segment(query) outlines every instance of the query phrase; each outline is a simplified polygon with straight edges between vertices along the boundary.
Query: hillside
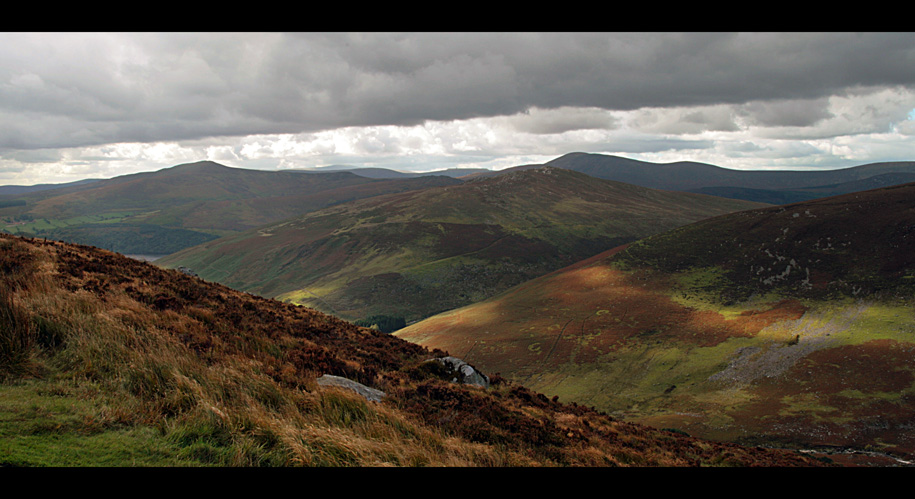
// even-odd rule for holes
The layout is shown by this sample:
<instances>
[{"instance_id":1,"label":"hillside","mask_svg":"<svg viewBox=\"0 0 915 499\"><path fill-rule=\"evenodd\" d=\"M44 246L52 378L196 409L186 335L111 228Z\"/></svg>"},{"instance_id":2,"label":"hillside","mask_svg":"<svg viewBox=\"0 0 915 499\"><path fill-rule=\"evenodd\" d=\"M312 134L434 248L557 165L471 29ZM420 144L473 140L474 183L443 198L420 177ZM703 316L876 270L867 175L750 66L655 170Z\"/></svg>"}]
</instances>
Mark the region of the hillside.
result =
<instances>
[{"instance_id":1,"label":"hillside","mask_svg":"<svg viewBox=\"0 0 915 499\"><path fill-rule=\"evenodd\" d=\"M188 249L158 261L163 267L190 267L203 278L257 294L314 307L352 321L375 315L402 317L410 321L487 298L500 291L618 245L710 216L761 206L756 204L695 194L667 192L598 179L567 170L546 167L467 181L463 184L383 196L346 203Z\"/></svg>"},{"instance_id":2,"label":"hillside","mask_svg":"<svg viewBox=\"0 0 915 499\"><path fill-rule=\"evenodd\" d=\"M148 172L25 194L7 198L25 204L0 208L0 228L8 233L49 238L92 245L125 253L169 253L213 239L342 202L383 194L460 183L456 179L437 177L375 180L344 172L310 173L283 171L261 171L227 167L213 162L204 161Z\"/></svg>"},{"instance_id":3,"label":"hillside","mask_svg":"<svg viewBox=\"0 0 915 499\"><path fill-rule=\"evenodd\" d=\"M48 190L63 188L80 185L97 181L99 179L86 179L83 180L72 182L56 184L40 184L24 186L20 185L4 185L0 186L0 196L12 196Z\"/></svg>"},{"instance_id":4,"label":"hillside","mask_svg":"<svg viewBox=\"0 0 915 499\"><path fill-rule=\"evenodd\" d=\"M561 403L492 375L490 388L450 382L452 375L428 359L446 355L301 307L257 297L91 247L0 234L0 466L736 466L816 466L823 462L792 452L715 443L619 421L581 405ZM371 401L354 391L323 384L324 375L337 375L366 385L376 401Z\"/></svg>"},{"instance_id":5,"label":"hillside","mask_svg":"<svg viewBox=\"0 0 915 499\"><path fill-rule=\"evenodd\" d=\"M594 406L619 418L682 431L707 438L743 443L879 451L912 460L915 455L915 436L908 430L915 415L915 272L915 183L789 205L741 212L708 219L616 249L522 285L487 301L432 317L394 334L424 346L446 349L476 365L553 397Z\"/></svg>"}]
</instances>

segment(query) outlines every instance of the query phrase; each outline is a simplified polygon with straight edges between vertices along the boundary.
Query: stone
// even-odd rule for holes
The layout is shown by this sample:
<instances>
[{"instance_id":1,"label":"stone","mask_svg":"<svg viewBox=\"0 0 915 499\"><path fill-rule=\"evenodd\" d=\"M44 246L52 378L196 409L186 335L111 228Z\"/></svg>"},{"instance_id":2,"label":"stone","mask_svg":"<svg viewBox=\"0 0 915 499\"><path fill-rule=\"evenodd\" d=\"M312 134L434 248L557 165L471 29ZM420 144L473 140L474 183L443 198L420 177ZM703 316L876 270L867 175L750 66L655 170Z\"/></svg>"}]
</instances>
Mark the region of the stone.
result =
<instances>
[{"instance_id":1,"label":"stone","mask_svg":"<svg viewBox=\"0 0 915 499\"><path fill-rule=\"evenodd\" d=\"M452 382L456 383L474 385L486 388L490 387L490 379L484 374L478 371L473 367L461 359L449 356L449 357L431 359L442 364L449 369L453 376Z\"/></svg>"},{"instance_id":2,"label":"stone","mask_svg":"<svg viewBox=\"0 0 915 499\"><path fill-rule=\"evenodd\" d=\"M368 400L372 402L380 402L386 394L383 391L372 388L346 378L325 374L316 379L319 386L324 386L341 387L354 391Z\"/></svg>"}]
</instances>

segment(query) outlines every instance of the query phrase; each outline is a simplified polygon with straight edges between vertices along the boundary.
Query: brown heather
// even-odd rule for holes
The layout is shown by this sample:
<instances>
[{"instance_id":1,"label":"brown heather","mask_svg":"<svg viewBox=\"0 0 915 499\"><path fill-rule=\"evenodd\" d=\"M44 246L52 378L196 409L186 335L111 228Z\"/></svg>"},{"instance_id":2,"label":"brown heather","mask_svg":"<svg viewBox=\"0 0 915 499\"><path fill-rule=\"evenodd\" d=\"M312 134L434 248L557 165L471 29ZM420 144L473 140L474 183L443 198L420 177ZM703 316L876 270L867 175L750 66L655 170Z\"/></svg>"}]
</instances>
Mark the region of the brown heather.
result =
<instances>
[{"instance_id":1,"label":"brown heather","mask_svg":"<svg viewBox=\"0 0 915 499\"><path fill-rule=\"evenodd\" d=\"M451 384L421 366L424 360L444 354L304 308L243 293L91 247L1 235L0 240L0 391L27 384L47 384L47 390L94 395L100 408L71 431L84 435L115 428L152 428L192 465L253 466L810 466L823 464L797 453L716 443L618 421L585 406L560 403L494 376L494 386L487 390ZM315 378L325 373L346 377L386 392L383 402L373 404L346 390L319 388Z\"/></svg>"}]
</instances>

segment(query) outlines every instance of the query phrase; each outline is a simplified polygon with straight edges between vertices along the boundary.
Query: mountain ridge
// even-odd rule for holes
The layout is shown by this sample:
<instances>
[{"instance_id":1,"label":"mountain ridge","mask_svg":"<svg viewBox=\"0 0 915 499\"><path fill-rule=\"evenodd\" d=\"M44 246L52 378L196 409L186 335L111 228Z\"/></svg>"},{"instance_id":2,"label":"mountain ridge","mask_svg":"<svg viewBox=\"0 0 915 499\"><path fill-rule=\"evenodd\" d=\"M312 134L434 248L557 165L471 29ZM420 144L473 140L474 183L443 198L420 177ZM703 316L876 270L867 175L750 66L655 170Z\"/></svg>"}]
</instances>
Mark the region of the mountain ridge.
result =
<instances>
[{"instance_id":1,"label":"mountain ridge","mask_svg":"<svg viewBox=\"0 0 915 499\"><path fill-rule=\"evenodd\" d=\"M125 253L150 253L149 245L158 242L162 253L170 253L226 234L238 232L315 209L359 198L432 186L459 183L456 179L437 177L394 179L370 179L347 172L307 173L282 171L276 172L227 167L211 161L183 164L153 172L131 174L81 185L33 193L12 198L20 203L0 209L0 218L6 221L5 232L62 239L103 247Z\"/></svg>"},{"instance_id":2,"label":"mountain ridge","mask_svg":"<svg viewBox=\"0 0 915 499\"><path fill-rule=\"evenodd\" d=\"M662 189L685 190L713 187L739 187L761 189L801 189L861 180L880 174L899 172L915 173L915 162L908 161L871 163L852 167L828 170L736 170L700 162L682 161L667 163L654 163L608 155L574 152L556 158L546 163L554 166L572 169L597 177Z\"/></svg>"},{"instance_id":3,"label":"mountain ridge","mask_svg":"<svg viewBox=\"0 0 915 499\"><path fill-rule=\"evenodd\" d=\"M545 167L470 180L461 184L376 197L343 204L182 251L156 262L162 265L191 267L202 277L223 282L234 287L311 306L354 319L372 315L403 315L409 320L469 302L648 233L715 214L761 205L688 193L670 193L622 183L596 179L574 171Z\"/></svg>"}]
</instances>

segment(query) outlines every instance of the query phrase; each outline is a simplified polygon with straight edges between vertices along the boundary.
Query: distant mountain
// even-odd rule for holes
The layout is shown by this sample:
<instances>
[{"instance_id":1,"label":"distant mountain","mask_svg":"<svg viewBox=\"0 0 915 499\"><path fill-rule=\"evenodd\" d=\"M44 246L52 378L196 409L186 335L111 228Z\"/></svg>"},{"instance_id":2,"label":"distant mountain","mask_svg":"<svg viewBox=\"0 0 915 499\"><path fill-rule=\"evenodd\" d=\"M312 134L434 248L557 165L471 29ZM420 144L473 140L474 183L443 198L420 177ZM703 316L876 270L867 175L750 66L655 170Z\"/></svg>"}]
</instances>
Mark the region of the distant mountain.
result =
<instances>
[{"instance_id":1,"label":"distant mountain","mask_svg":"<svg viewBox=\"0 0 915 499\"><path fill-rule=\"evenodd\" d=\"M345 172L334 172L307 174L299 172L251 170L227 167L213 162L205 161L180 165L165 169L26 194L9 198L26 204L0 208L0 228L12 233L46 237L93 245L126 253L172 252L224 235L234 233L335 204L376 195L429 187L458 184L459 180L443 177L391 179L370 179Z\"/></svg>"},{"instance_id":2,"label":"distant mountain","mask_svg":"<svg viewBox=\"0 0 915 499\"><path fill-rule=\"evenodd\" d=\"M915 172L880 173L860 180L854 180L836 184L816 186L804 188L776 190L752 189L737 187L708 187L700 189L693 189L689 192L694 192L737 199L742 199L772 204L787 204L883 187L915 182Z\"/></svg>"},{"instance_id":3,"label":"distant mountain","mask_svg":"<svg viewBox=\"0 0 915 499\"><path fill-rule=\"evenodd\" d=\"M86 179L72 182L55 184L39 184L27 186L13 185L8 185L0 186L0 196L8 196L25 194L35 192L58 189L68 187L82 185L98 181L100 179Z\"/></svg>"},{"instance_id":4,"label":"distant mountain","mask_svg":"<svg viewBox=\"0 0 915 499\"><path fill-rule=\"evenodd\" d=\"M607 155L580 153L570 153L545 163L552 166L574 170L596 177L660 189L697 192L768 203L788 203L835 195L887 185L895 185L912 181L915 176L915 162L898 162L876 163L835 170L788 171L782 170L735 170L698 162L654 163Z\"/></svg>"},{"instance_id":5,"label":"distant mountain","mask_svg":"<svg viewBox=\"0 0 915 499\"><path fill-rule=\"evenodd\" d=\"M330 165L307 170L286 170L290 171L313 172L326 172L330 171L343 172L348 172L357 175L369 178L404 178L428 176L443 176L457 178L475 174L492 172L491 170L480 168L456 168L432 171L428 172L408 172L376 167L355 167L347 165Z\"/></svg>"},{"instance_id":6,"label":"distant mountain","mask_svg":"<svg viewBox=\"0 0 915 499\"><path fill-rule=\"evenodd\" d=\"M285 170L298 172L311 173L343 172L352 173L362 177L379 179L408 178L416 176L416 175L390 169L373 167L355 167L347 165L328 165L330 166L319 167L311 169L295 170Z\"/></svg>"},{"instance_id":7,"label":"distant mountain","mask_svg":"<svg viewBox=\"0 0 915 499\"><path fill-rule=\"evenodd\" d=\"M167 267L190 267L202 277L242 290L310 306L353 320L377 315L398 316L413 320L489 297L497 292L623 243L710 216L761 206L753 203L687 193L664 192L595 178L568 170L547 167L468 181L462 184L374 197L343 204L193 247L155 262Z\"/></svg>"},{"instance_id":8,"label":"distant mountain","mask_svg":"<svg viewBox=\"0 0 915 499\"><path fill-rule=\"evenodd\" d=\"M0 429L0 464L4 467L332 467L376 467L741 466L822 466L824 462L793 452L716 443L618 421L587 407L555 401L491 374L482 387L465 383L461 372L453 373L446 352L430 350L308 309L260 298L98 249L50 241L24 239L0 234Z\"/></svg>"},{"instance_id":9,"label":"distant mountain","mask_svg":"<svg viewBox=\"0 0 915 499\"><path fill-rule=\"evenodd\" d=\"M615 249L521 285L481 303L437 315L394 333L398 336L431 348L441 348L547 395L594 406L617 417L709 438L758 445L878 449L912 460L915 446L909 427L915 415L915 335L915 183L787 205L739 212L710 218Z\"/></svg>"}]
</instances>

